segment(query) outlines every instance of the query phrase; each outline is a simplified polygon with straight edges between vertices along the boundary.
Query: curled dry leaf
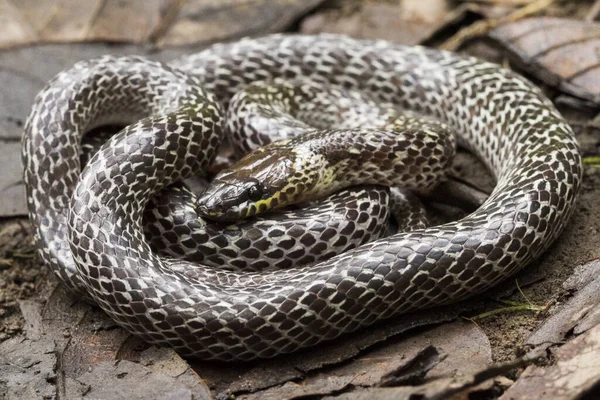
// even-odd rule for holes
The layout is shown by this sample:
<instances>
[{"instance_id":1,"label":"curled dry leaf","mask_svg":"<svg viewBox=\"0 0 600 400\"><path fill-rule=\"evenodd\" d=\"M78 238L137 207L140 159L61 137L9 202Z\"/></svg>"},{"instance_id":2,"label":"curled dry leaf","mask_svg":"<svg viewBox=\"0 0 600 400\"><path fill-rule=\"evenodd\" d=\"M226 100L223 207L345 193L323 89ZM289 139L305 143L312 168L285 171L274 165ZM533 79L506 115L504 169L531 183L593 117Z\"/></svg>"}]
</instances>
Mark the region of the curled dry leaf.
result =
<instances>
[{"instance_id":1,"label":"curled dry leaf","mask_svg":"<svg viewBox=\"0 0 600 400\"><path fill-rule=\"evenodd\" d=\"M500 399L504 400L515 399L540 399L540 397L561 400L581 398L586 394L591 396L586 398L598 398L597 386L600 381L600 324L555 351L556 364L548 367L531 366L526 369L513 386L508 389ZM589 393L596 388L596 395Z\"/></svg>"},{"instance_id":2,"label":"curled dry leaf","mask_svg":"<svg viewBox=\"0 0 600 400\"><path fill-rule=\"evenodd\" d=\"M598 275L600 271L600 262L592 261L577 268L573 276L565 282L564 289L575 292L571 298L551 311L552 315L546 319L526 341L525 344L534 347L533 351L538 352L563 341L570 331L579 334L589 329L600 322L599 318L600 302L600 279Z\"/></svg>"},{"instance_id":3,"label":"curled dry leaf","mask_svg":"<svg viewBox=\"0 0 600 400\"><path fill-rule=\"evenodd\" d=\"M506 49L519 66L540 80L568 94L600 104L600 24L568 19L545 17L525 19L496 28L488 35Z\"/></svg>"}]
</instances>

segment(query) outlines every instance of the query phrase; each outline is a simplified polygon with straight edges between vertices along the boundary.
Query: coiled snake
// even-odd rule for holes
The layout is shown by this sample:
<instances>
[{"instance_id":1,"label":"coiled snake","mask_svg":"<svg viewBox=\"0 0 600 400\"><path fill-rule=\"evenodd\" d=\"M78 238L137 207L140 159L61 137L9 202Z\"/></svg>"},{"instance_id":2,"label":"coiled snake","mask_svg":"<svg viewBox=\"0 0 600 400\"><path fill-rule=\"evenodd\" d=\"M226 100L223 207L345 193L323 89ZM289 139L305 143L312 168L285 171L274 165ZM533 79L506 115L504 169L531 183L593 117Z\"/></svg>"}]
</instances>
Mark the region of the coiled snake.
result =
<instances>
[{"instance_id":1,"label":"coiled snake","mask_svg":"<svg viewBox=\"0 0 600 400\"><path fill-rule=\"evenodd\" d=\"M446 52L377 41L363 41L332 35L308 36L272 36L216 46L166 65L136 57L107 57L79 64L55 77L37 97L25 129L23 144L24 175L31 218L42 257L68 286L93 300L119 324L150 342L169 345L185 355L224 360L267 357L309 346L402 312L457 301L492 286L539 256L558 236L572 212L582 173L581 160L573 133L548 99L532 84L497 65ZM207 169L221 140L222 110L237 91L254 81L303 78L368 93L373 98L435 118L455 129L460 143L478 155L498 179L496 188L483 206L463 220L380 239L315 265L260 273L228 271L154 255L142 231L142 212L150 196L175 181ZM140 117L158 115L134 123L108 141L81 174L79 156L82 133L114 116Z\"/></svg>"}]
</instances>

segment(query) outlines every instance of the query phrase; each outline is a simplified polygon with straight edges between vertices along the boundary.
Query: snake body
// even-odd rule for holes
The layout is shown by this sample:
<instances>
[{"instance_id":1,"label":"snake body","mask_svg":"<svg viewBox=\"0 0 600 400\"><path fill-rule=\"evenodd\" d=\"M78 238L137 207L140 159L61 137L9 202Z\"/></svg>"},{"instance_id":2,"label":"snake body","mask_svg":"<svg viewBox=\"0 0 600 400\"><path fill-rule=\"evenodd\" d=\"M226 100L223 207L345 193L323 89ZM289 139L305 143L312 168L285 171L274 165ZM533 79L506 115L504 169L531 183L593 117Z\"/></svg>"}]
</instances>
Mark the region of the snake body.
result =
<instances>
[{"instance_id":1,"label":"snake body","mask_svg":"<svg viewBox=\"0 0 600 400\"><path fill-rule=\"evenodd\" d=\"M411 310L457 301L492 286L539 256L558 237L574 208L583 168L574 134L549 100L532 84L497 65L446 52L377 41L363 41L332 35L308 36L274 36L215 46L167 66L135 57L108 58L82 63L59 75L38 96L25 128L23 156L30 213L41 255L71 288L86 294L122 326L150 342L172 346L184 355L223 360L269 357L319 343L379 320ZM222 116L233 95L252 81L302 78L367 93L371 98L428 116L455 128L460 143L477 154L497 178L497 186L486 202L463 220L380 239L317 264L294 269L259 273L230 272L182 261L161 258L153 253L142 231L142 214L149 197L170 183L207 169L221 140ZM80 176L78 148L84 131L123 111L138 115L159 114L127 127L103 146Z\"/></svg>"},{"instance_id":2,"label":"snake body","mask_svg":"<svg viewBox=\"0 0 600 400\"><path fill-rule=\"evenodd\" d=\"M417 197L408 190L371 185L357 186L340 191L299 209L290 209L246 221L219 223L198 217L194 204L196 196L185 184L174 184L151 198L144 212L144 231L153 250L165 255L233 271L261 271L287 268L319 262L368 242L399 231L407 231L424 228L427 224L425 209ZM287 83L281 85L265 84L251 85L256 89L267 89L268 93L278 95L283 88L296 92L301 90L302 96L294 96L292 100L302 101L302 108L329 105L323 126L355 127L350 133L360 134L356 127L361 126L395 130L395 123L403 122L403 133L407 134L408 120L420 128L432 125L429 121L422 124L414 118L400 117L395 109L383 107L357 93L331 88L327 90L308 83L298 86ZM235 134L233 149L242 155L250 151L258 141L264 144L313 132L315 129L288 115L271 115L277 100L256 91L251 98L259 101L243 101L244 105L254 109L240 109L246 107L231 105L228 111L241 129L230 130L230 141ZM112 135L108 129L99 129L84 136L81 145L81 165L86 165L92 157ZM448 151L453 151L453 138L444 130ZM205 181L192 183L198 192L207 185ZM258 126L256 119L266 122L271 131ZM243 89L235 96L242 99L247 91ZM264 107L263 111L255 109L256 105ZM438 174L444 171L438 166Z\"/></svg>"},{"instance_id":3,"label":"snake body","mask_svg":"<svg viewBox=\"0 0 600 400\"><path fill-rule=\"evenodd\" d=\"M263 271L288 268L322 261L366 243L386 236L397 231L408 231L426 227L427 219L422 205L413 193L405 190L391 191L384 187L371 185L356 186L334 194L308 208L286 211L258 217L252 220L221 224L198 217L194 207L195 195L184 186L174 185L151 199L144 214L144 231L153 249L166 255L232 271ZM389 223L392 216L396 224Z\"/></svg>"}]
</instances>

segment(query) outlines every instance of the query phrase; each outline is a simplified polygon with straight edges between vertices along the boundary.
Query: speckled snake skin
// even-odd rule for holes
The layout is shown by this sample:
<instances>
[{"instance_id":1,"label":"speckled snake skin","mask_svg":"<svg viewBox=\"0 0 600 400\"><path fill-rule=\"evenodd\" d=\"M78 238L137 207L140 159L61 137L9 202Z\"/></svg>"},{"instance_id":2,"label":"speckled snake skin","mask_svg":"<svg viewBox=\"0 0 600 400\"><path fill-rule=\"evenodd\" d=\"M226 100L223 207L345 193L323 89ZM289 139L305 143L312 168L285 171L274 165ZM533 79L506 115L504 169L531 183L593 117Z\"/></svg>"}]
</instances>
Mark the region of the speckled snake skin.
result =
<instances>
[{"instance_id":1,"label":"speckled snake skin","mask_svg":"<svg viewBox=\"0 0 600 400\"><path fill-rule=\"evenodd\" d=\"M381 41L363 41L330 35L316 36L274 36L219 45L166 66L134 57L109 57L93 62L84 62L59 75L38 95L25 130L23 156L30 213L41 255L71 287L85 293L122 326L150 342L171 346L183 354L208 359L233 360L272 356L310 346L403 312L457 301L492 286L539 256L558 236L572 212L582 173L581 158L571 129L537 87L499 66L446 52L396 45ZM141 214L150 196L172 182L207 169L220 142L223 109L235 92L253 81L277 78L303 78L363 91L377 99L436 118L456 129L460 143L475 152L497 177L497 187L482 207L462 220L377 240L318 264L302 268L261 273L230 272L183 261L164 259L153 253L142 232ZM80 176L78 151L82 133L120 113L159 116L140 120L112 138L93 158Z\"/></svg>"}]
</instances>

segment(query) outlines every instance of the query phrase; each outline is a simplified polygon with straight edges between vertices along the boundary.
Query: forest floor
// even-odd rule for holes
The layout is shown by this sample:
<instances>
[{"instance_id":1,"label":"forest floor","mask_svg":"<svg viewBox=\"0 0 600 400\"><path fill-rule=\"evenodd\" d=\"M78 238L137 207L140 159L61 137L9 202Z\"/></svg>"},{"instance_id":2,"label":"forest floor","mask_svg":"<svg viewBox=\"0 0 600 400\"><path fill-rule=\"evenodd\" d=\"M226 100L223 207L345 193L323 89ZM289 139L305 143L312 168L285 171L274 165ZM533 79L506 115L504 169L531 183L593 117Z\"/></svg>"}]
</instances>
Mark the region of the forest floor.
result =
<instances>
[{"instance_id":1,"label":"forest floor","mask_svg":"<svg viewBox=\"0 0 600 400\"><path fill-rule=\"evenodd\" d=\"M88 20L87 35L46 25L36 37L7 34L0 42L0 127L3 202L0 207L0 398L167 398L276 398L324 397L353 399L372 398L530 398L543 392L549 398L598 398L600 394L600 360L600 298L600 117L600 46L599 1L448 1L444 0L396 1L331 1L293 2L259 0L211 7L192 1L178 9L180 17L160 9L161 20L148 11L138 17L156 26L137 32L106 29L121 22L104 8L105 19ZM515 69L542 87L573 127L586 160L583 184L574 214L561 236L543 256L496 289L457 305L394 319L301 353L248 364L230 365L184 360L171 351L144 345L111 322L103 313L68 294L37 257L25 208L19 154L23 124L35 94L51 76L78 60L109 53L138 53L164 61L205 47L210 43L276 31L330 32L445 48L476 56ZM461 152L455 160L452 174L489 193L495 182L474 157ZM427 202L434 213L458 218L465 212L439 207L434 200ZM67 26L73 15L56 13L54 25ZM25 10L15 24L25 33ZM234 18L236 26L211 26ZM112 11L135 16L135 8ZM556 383L559 375L572 384Z\"/></svg>"}]
</instances>

